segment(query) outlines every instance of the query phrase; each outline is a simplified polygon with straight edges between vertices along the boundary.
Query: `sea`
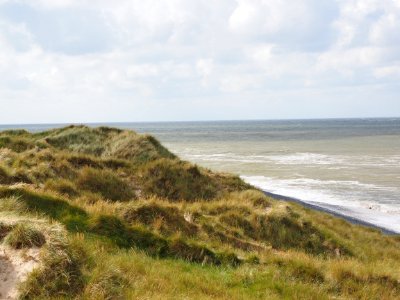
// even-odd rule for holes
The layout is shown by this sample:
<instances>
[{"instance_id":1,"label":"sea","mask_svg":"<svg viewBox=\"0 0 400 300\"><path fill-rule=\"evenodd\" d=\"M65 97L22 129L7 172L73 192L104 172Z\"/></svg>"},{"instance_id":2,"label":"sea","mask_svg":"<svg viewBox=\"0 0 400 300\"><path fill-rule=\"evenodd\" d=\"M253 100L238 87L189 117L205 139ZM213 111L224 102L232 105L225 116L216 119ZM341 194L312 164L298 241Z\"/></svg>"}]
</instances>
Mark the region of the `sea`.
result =
<instances>
[{"instance_id":1,"label":"sea","mask_svg":"<svg viewBox=\"0 0 400 300\"><path fill-rule=\"evenodd\" d=\"M247 182L267 192L294 198L318 207L395 232L400 233L400 118L364 119L272 120L237 121L126 123L111 123L87 124L91 126L105 125L134 130L138 132L152 134L174 153L184 159L216 171L223 171L237 174ZM0 130L15 128L24 128L33 132L64 126L60 124L44 124L40 125L0 125Z\"/></svg>"}]
</instances>

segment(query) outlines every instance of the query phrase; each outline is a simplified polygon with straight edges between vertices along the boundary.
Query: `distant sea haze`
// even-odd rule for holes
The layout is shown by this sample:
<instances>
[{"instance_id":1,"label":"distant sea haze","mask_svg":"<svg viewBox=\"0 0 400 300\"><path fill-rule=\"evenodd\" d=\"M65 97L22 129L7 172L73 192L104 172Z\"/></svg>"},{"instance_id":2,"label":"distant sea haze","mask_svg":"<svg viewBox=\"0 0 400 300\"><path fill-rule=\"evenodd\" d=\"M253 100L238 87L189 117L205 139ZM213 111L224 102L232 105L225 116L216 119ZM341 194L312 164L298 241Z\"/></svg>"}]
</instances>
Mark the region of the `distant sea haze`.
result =
<instances>
[{"instance_id":1,"label":"distant sea haze","mask_svg":"<svg viewBox=\"0 0 400 300\"><path fill-rule=\"evenodd\" d=\"M152 123L131 123L89 124L93 126L104 125L132 129L138 132L153 134L167 147L182 158L215 170L236 173L248 182L266 191L300 199L305 202L335 211L379 226L400 233L400 118L388 118L386 119L337 119L315 120L186 122ZM15 128L24 128L31 131L45 130L63 125L47 124L43 125L0 125L0 130Z\"/></svg>"}]
</instances>

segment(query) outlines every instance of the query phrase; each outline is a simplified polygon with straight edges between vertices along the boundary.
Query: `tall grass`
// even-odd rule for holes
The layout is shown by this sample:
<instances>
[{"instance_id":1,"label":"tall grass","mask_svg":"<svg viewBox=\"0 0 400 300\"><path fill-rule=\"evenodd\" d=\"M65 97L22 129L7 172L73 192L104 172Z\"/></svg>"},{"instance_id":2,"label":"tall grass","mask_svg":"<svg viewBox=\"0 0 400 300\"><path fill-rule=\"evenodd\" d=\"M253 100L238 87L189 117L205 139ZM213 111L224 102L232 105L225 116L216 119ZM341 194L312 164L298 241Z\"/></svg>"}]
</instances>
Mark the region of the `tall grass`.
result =
<instances>
[{"instance_id":1,"label":"tall grass","mask_svg":"<svg viewBox=\"0 0 400 300\"><path fill-rule=\"evenodd\" d=\"M39 233L44 235L45 243L41 245L42 256L41 267L33 272L21 288L21 298L29 299L225 299L400 299L400 237L385 236L375 229L363 228L325 214L306 209L296 204L277 201L246 184L239 177L214 172L180 160L151 136L143 136L130 131L101 127L71 126L35 134L19 131L0 133L0 240L14 239L16 248L35 245ZM14 217L27 225L32 220L32 228L9 223ZM36 219L44 217L39 226ZM39 230L34 235L30 229Z\"/></svg>"}]
</instances>

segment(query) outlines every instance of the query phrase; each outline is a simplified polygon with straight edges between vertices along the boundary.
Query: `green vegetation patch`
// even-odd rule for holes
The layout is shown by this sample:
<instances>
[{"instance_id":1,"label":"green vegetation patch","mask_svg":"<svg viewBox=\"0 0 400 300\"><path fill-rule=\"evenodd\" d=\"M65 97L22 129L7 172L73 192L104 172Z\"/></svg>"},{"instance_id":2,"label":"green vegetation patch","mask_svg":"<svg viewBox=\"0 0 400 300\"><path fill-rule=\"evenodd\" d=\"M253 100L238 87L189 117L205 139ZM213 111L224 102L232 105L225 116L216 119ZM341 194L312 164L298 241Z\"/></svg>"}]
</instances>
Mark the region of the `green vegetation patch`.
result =
<instances>
[{"instance_id":1,"label":"green vegetation patch","mask_svg":"<svg viewBox=\"0 0 400 300\"><path fill-rule=\"evenodd\" d=\"M198 167L182 161L167 159L159 159L144 166L141 171L142 175L142 187L144 192L151 195L155 195L172 200L181 200L192 201L200 199L210 199L216 196L218 192L216 182L209 176L204 175Z\"/></svg>"},{"instance_id":2,"label":"green vegetation patch","mask_svg":"<svg viewBox=\"0 0 400 300\"><path fill-rule=\"evenodd\" d=\"M85 284L85 280L82 271L83 266L87 256L81 246L75 243L71 243L63 238L54 241L46 248L42 258L40 267L33 270L29 275L26 281L24 281L20 287L20 299L70 299L82 292Z\"/></svg>"},{"instance_id":3,"label":"green vegetation patch","mask_svg":"<svg viewBox=\"0 0 400 300\"><path fill-rule=\"evenodd\" d=\"M82 189L95 193L99 193L105 198L114 201L123 201L131 199L135 197L133 187L112 172L107 170L99 170L91 168L86 167L81 170L78 176L77 181L77 186Z\"/></svg>"},{"instance_id":4,"label":"green vegetation patch","mask_svg":"<svg viewBox=\"0 0 400 300\"><path fill-rule=\"evenodd\" d=\"M352 225L343 220L290 203L274 200L244 182L237 176L214 172L180 160L160 144L155 138L130 131L104 127L71 126L33 134L24 131L0 132L0 240L17 248L40 246L41 265L31 273L20 289L22 299L220 299L399 299L400 295L399 279L400 237L382 235L378 230Z\"/></svg>"},{"instance_id":5,"label":"green vegetation patch","mask_svg":"<svg viewBox=\"0 0 400 300\"><path fill-rule=\"evenodd\" d=\"M7 148L12 150L18 153L26 151L35 147L35 145L27 140L22 138L6 136L0 136L0 148Z\"/></svg>"},{"instance_id":6,"label":"green vegetation patch","mask_svg":"<svg viewBox=\"0 0 400 300\"><path fill-rule=\"evenodd\" d=\"M27 224L21 223L15 225L7 235L4 240L5 243L13 248L18 249L25 248L40 247L44 245L46 241L45 236L40 231L33 227Z\"/></svg>"},{"instance_id":7,"label":"green vegetation patch","mask_svg":"<svg viewBox=\"0 0 400 300\"><path fill-rule=\"evenodd\" d=\"M77 196L79 193L76 188L74 184L71 181L63 179L50 179L46 181L45 186L46 189L60 193L62 195L73 197Z\"/></svg>"},{"instance_id":8,"label":"green vegetation patch","mask_svg":"<svg viewBox=\"0 0 400 300\"><path fill-rule=\"evenodd\" d=\"M158 230L163 233L169 235L175 234L180 231L186 235L191 236L195 235L198 231L197 226L186 221L184 217L184 213L179 210L175 207L159 205L159 204L153 202L153 203L146 204L138 207L129 207L124 210L123 217L127 222L132 223L141 223L151 227Z\"/></svg>"}]
</instances>

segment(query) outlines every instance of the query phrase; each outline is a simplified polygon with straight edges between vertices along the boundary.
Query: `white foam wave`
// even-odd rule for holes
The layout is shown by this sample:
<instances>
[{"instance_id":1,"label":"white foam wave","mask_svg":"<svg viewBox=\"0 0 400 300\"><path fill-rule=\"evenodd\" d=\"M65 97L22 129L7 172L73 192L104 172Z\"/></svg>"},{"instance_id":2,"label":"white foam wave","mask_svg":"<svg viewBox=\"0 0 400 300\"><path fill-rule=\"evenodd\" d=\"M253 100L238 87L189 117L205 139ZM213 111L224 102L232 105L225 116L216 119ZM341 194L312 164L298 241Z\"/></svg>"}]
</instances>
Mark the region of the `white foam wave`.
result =
<instances>
[{"instance_id":1,"label":"white foam wave","mask_svg":"<svg viewBox=\"0 0 400 300\"><path fill-rule=\"evenodd\" d=\"M380 186L353 181L319 180L306 178L290 179L276 179L263 176L241 176L245 181L265 191L298 199L308 203L331 209L335 207L338 211L371 223L400 233L400 204L397 202L383 204L376 201L366 200L362 198L366 191L375 191L382 192L387 190L387 187Z\"/></svg>"},{"instance_id":2,"label":"white foam wave","mask_svg":"<svg viewBox=\"0 0 400 300\"><path fill-rule=\"evenodd\" d=\"M188 160L201 161L219 162L258 163L280 165L291 165L314 166L324 165L332 169L347 169L357 167L398 167L400 164L400 156L396 155L388 156L378 156L330 155L307 152L301 152L282 154L273 153L264 155L256 155L248 154L244 155L233 153L193 153L193 151L189 149L188 148L178 154Z\"/></svg>"}]
</instances>

